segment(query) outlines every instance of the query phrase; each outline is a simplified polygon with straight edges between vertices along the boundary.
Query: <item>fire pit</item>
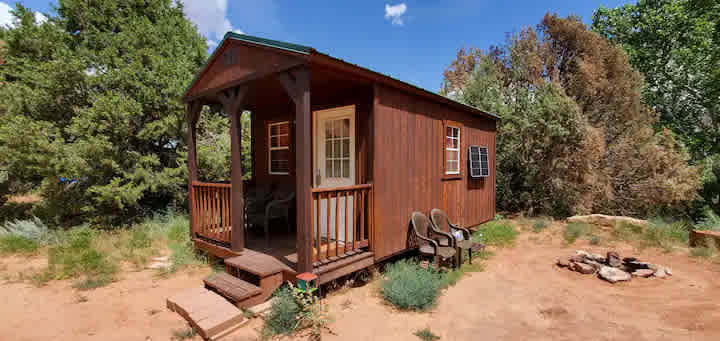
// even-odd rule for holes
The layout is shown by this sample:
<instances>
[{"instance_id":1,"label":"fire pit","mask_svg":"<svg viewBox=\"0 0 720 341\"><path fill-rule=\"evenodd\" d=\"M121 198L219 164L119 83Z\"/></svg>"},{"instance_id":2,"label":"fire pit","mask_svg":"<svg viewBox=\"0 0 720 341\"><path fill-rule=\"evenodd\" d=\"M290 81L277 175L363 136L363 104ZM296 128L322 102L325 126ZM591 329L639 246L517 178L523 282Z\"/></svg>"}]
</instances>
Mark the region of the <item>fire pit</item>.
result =
<instances>
[{"instance_id":1,"label":"fire pit","mask_svg":"<svg viewBox=\"0 0 720 341\"><path fill-rule=\"evenodd\" d=\"M590 253L583 250L577 250L573 256L558 258L556 264L561 267L584 274L597 274L599 278L603 279L612 283L623 281L629 281L634 277L646 278L650 277L665 278L672 275L671 269L667 267L659 265L641 261L634 257L629 257L621 258L617 252L611 251L607 252L605 256L598 254Z\"/></svg>"}]
</instances>

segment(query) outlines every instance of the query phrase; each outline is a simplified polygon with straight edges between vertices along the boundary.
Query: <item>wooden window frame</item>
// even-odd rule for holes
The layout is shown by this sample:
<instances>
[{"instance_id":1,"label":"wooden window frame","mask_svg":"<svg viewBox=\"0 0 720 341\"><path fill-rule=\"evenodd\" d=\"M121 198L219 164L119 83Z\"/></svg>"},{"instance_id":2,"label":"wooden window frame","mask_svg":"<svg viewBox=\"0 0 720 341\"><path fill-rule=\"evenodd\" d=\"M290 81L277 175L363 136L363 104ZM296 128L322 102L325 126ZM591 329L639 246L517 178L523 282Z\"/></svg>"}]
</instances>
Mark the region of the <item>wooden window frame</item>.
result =
<instances>
[{"instance_id":1,"label":"wooden window frame","mask_svg":"<svg viewBox=\"0 0 720 341\"><path fill-rule=\"evenodd\" d=\"M443 164L442 165L442 180L457 180L462 179L463 169L462 155L463 145L463 125L459 122L448 120L442 120L442 142L441 147ZM446 153L447 127L452 127L458 129L458 148L457 152L458 156L458 173L447 173L447 157Z\"/></svg>"},{"instance_id":2,"label":"wooden window frame","mask_svg":"<svg viewBox=\"0 0 720 341\"><path fill-rule=\"evenodd\" d=\"M268 174L273 175L290 175L291 171L291 160L289 159L287 160L288 164L288 172L272 172L272 151L277 150L288 150L288 154L292 157L292 137L291 130L292 126L290 121L275 121L273 122L267 122L267 144L268 170ZM272 147L272 136L282 136L280 135L272 135L271 130L272 126L287 124L288 126L288 145L285 147Z\"/></svg>"}]
</instances>

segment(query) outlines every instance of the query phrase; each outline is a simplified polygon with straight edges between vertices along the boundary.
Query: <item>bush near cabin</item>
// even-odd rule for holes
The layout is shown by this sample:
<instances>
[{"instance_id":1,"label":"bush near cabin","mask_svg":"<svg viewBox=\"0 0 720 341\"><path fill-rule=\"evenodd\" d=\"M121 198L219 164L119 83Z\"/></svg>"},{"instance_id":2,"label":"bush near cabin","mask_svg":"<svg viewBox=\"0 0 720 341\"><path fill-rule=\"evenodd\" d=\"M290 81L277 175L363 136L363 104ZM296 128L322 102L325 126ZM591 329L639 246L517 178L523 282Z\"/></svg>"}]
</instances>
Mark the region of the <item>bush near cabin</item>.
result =
<instances>
[{"instance_id":1,"label":"bush near cabin","mask_svg":"<svg viewBox=\"0 0 720 341\"><path fill-rule=\"evenodd\" d=\"M504 46L491 48L486 52L476 48L461 49L445 72L442 93L463 102L500 115L497 149L497 206L502 210L559 216L596 212L644 217L652 215L658 210L680 212L696 196L700 181L699 169L688 165L689 155L669 130L654 131L659 115L642 102L643 78L631 67L626 52L588 29L578 17L561 18L547 13L536 29L528 27L515 34L511 34Z\"/></svg>"}]
</instances>

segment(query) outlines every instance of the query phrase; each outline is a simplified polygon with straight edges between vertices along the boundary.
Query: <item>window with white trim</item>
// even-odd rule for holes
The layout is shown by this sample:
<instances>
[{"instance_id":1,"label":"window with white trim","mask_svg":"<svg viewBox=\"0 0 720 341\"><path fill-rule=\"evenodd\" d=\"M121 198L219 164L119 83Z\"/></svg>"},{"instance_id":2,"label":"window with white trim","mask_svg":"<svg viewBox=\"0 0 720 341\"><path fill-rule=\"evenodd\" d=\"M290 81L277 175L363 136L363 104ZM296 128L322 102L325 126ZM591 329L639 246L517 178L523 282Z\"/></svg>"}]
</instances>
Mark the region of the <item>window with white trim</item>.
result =
<instances>
[{"instance_id":1,"label":"window with white trim","mask_svg":"<svg viewBox=\"0 0 720 341\"><path fill-rule=\"evenodd\" d=\"M446 126L445 151L445 174L451 174L453 175L460 174L460 128L454 126L448 125Z\"/></svg>"},{"instance_id":2,"label":"window with white trim","mask_svg":"<svg viewBox=\"0 0 720 341\"><path fill-rule=\"evenodd\" d=\"M269 173L276 175L289 175L289 165L290 151L289 144L290 140L289 131L289 122L287 121L282 122L272 123L268 125L269 155L268 154L269 164Z\"/></svg>"}]
</instances>

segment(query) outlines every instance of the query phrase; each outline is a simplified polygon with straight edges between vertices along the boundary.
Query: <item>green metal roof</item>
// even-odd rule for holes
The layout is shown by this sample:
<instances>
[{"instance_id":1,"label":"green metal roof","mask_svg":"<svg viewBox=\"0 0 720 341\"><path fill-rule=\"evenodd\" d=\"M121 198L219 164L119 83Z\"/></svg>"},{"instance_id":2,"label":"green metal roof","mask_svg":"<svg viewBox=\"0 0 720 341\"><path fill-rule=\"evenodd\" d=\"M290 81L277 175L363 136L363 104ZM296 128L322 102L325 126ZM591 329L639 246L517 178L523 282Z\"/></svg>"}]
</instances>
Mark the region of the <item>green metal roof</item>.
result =
<instances>
[{"instance_id":1,"label":"green metal roof","mask_svg":"<svg viewBox=\"0 0 720 341\"><path fill-rule=\"evenodd\" d=\"M227 32L224 37L206 63L203 69L207 67L209 62L213 59L219 48L226 39L233 39L284 50L296 53L308 55L314 53L326 56L360 69L380 75L387 78L407 85L420 90L434 97L441 97L445 100L467 108L479 111L489 116L499 119L498 115L457 101L451 98L446 97L439 94L379 72L354 64L318 51L311 47L297 44L259 37L231 32ZM187 92L192 87L200 73L198 73L185 91Z\"/></svg>"},{"instance_id":2,"label":"green metal roof","mask_svg":"<svg viewBox=\"0 0 720 341\"><path fill-rule=\"evenodd\" d=\"M244 41L266 46L290 51L303 54L308 54L314 49L311 47L285 42L274 40L232 32L226 32L224 39L230 37L230 38Z\"/></svg>"}]
</instances>

